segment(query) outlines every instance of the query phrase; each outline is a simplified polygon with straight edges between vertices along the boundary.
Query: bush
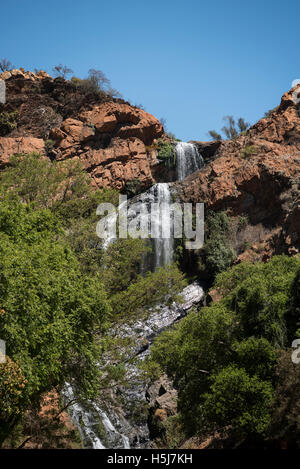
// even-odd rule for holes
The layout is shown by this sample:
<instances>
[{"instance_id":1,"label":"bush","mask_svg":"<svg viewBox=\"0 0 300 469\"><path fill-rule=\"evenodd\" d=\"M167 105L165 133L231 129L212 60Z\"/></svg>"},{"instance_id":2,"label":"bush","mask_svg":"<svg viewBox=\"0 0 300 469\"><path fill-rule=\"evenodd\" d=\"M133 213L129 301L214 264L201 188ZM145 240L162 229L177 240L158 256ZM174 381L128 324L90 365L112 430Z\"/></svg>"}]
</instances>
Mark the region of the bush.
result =
<instances>
[{"instance_id":1,"label":"bush","mask_svg":"<svg viewBox=\"0 0 300 469\"><path fill-rule=\"evenodd\" d=\"M157 155L158 159L159 159L163 161L165 165L174 167L176 164L176 154L174 148L174 147L170 142L166 142L161 139L158 139L157 143L158 147Z\"/></svg>"},{"instance_id":2,"label":"bush","mask_svg":"<svg viewBox=\"0 0 300 469\"><path fill-rule=\"evenodd\" d=\"M229 115L223 118L223 119L226 123L227 124L223 126L221 130L229 140L237 138L240 134L245 134L250 125L250 124L246 122L242 117L238 118L237 123L235 120L233 116ZM220 134L214 130L210 130L208 133L210 137L214 140L221 140L222 138Z\"/></svg>"},{"instance_id":3,"label":"bush","mask_svg":"<svg viewBox=\"0 0 300 469\"><path fill-rule=\"evenodd\" d=\"M20 197L22 201L29 203L33 202L40 208L50 208L63 203L71 199L83 197L90 187L90 181L87 174L83 170L80 162L74 161L56 162L52 162L38 154L33 153L28 155L14 155L10 160L10 166L3 171L0 176L0 191L7 196L14 197Z\"/></svg>"},{"instance_id":4,"label":"bush","mask_svg":"<svg viewBox=\"0 0 300 469\"><path fill-rule=\"evenodd\" d=\"M214 375L210 378L211 385L210 392L205 395L204 414L206 420L213 422L217 426L225 426L231 424L238 438L242 438L250 434L263 434L269 426L271 421L270 406L273 396L273 389L271 383L260 379L256 376L249 376L244 368L239 368L234 365L230 365Z\"/></svg>"},{"instance_id":5,"label":"bush","mask_svg":"<svg viewBox=\"0 0 300 469\"><path fill-rule=\"evenodd\" d=\"M284 372L282 363L278 369L277 361L281 351L290 347L289 337L294 337L297 329L298 316L289 316L298 300L300 257L290 258L283 255L273 257L267 264L259 263L242 263L217 276L215 286L223 299L209 307L201 308L197 313L191 313L172 329L163 333L155 340L151 350L151 367L155 363L172 379L178 391L178 407L187 437L196 433L203 435L214 431L221 426L232 426L236 441L246 437L267 438L280 428L280 422L276 422L277 414L288 430L287 420L284 416L287 410L291 419L300 427L295 415L299 405L293 401L292 393L300 379L294 380L293 370L289 354L289 372ZM279 406L280 398L284 393L285 381L289 393ZM280 379L276 378L280 372Z\"/></svg>"},{"instance_id":6,"label":"bush","mask_svg":"<svg viewBox=\"0 0 300 469\"><path fill-rule=\"evenodd\" d=\"M240 154L241 158L246 158L252 155L254 155L256 154L258 150L256 146L250 145L252 146L247 146L242 150Z\"/></svg>"},{"instance_id":7,"label":"bush","mask_svg":"<svg viewBox=\"0 0 300 469\"><path fill-rule=\"evenodd\" d=\"M69 68L68 67L61 64L54 66L53 69L54 75L57 77L61 77L65 79L66 79L67 75L73 73L73 70Z\"/></svg>"},{"instance_id":8,"label":"bush","mask_svg":"<svg viewBox=\"0 0 300 469\"><path fill-rule=\"evenodd\" d=\"M3 136L7 134L17 127L16 119L18 114L18 111L8 112L3 111L5 112L0 113L0 135Z\"/></svg>"},{"instance_id":9,"label":"bush","mask_svg":"<svg viewBox=\"0 0 300 469\"><path fill-rule=\"evenodd\" d=\"M20 367L20 380L24 374L26 380L17 401L12 401L13 409L7 410L2 420L2 441L29 407L33 405L39 406L41 395L56 387L60 389L66 381L74 385L77 394L89 398L97 392L99 373L97 365L99 358L99 350L94 340L94 332L96 327L103 331L109 312L109 306L99 276L89 277L81 273L79 263L67 244L58 239L59 226L55 217L47 210L34 210L28 206L2 202L0 214L1 261L0 295L3 312L0 317L1 338L6 341L7 353L10 359Z\"/></svg>"},{"instance_id":10,"label":"bush","mask_svg":"<svg viewBox=\"0 0 300 469\"><path fill-rule=\"evenodd\" d=\"M128 196L129 198L133 197L138 194L142 192L143 188L143 185L139 179L134 179L130 180L127 180L125 184L122 192Z\"/></svg>"},{"instance_id":11,"label":"bush","mask_svg":"<svg viewBox=\"0 0 300 469\"><path fill-rule=\"evenodd\" d=\"M47 139L45 142L45 150L48 156L51 155L51 154L53 150L55 145L55 141L50 139Z\"/></svg>"},{"instance_id":12,"label":"bush","mask_svg":"<svg viewBox=\"0 0 300 469\"><path fill-rule=\"evenodd\" d=\"M217 274L225 270L232 265L236 255L230 243L230 233L231 231L230 220L225 212L210 212L206 219L205 242L203 247L200 251L198 257L198 263L200 270L204 271L209 275L210 279L214 279Z\"/></svg>"},{"instance_id":13,"label":"bush","mask_svg":"<svg viewBox=\"0 0 300 469\"><path fill-rule=\"evenodd\" d=\"M90 69L88 73L88 78L82 79L76 77L72 77L71 82L85 94L89 94L89 93L93 94L99 98L102 99L108 96L112 98L121 96L119 92L110 86L110 81L101 70Z\"/></svg>"}]
</instances>

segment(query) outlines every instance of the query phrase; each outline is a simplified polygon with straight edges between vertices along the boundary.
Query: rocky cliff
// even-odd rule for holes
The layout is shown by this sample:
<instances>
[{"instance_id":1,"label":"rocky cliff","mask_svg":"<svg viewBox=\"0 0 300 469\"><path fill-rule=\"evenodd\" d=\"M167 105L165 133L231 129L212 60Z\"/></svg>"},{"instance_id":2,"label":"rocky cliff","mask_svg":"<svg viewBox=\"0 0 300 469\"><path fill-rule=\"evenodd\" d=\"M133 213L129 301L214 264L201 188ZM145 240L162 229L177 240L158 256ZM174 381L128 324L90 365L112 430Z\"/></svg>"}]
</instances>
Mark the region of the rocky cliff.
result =
<instances>
[{"instance_id":1,"label":"rocky cliff","mask_svg":"<svg viewBox=\"0 0 300 469\"><path fill-rule=\"evenodd\" d=\"M127 181L139 179L146 188L154 182L152 171L157 163L155 152L150 147L156 139L164 134L163 127L157 119L143 110L120 99L114 99L107 95L99 97L82 89L72 82L59 78L54 79L44 72L34 73L22 70L1 73L0 78L6 82L6 103L0 106L0 167L8 164L10 156L16 153L38 152L47 155L52 159L61 160L69 158L79 158L90 175L94 185L100 187L109 186L121 189Z\"/></svg>"},{"instance_id":2,"label":"rocky cliff","mask_svg":"<svg viewBox=\"0 0 300 469\"><path fill-rule=\"evenodd\" d=\"M107 95L100 98L61 78L54 79L44 72L34 73L22 69L1 73L0 78L6 81L7 102L0 106L0 168L8 164L10 156L17 153L39 152L52 159L60 161L70 158L80 159L96 187L110 186L121 190L128 181L140 180L142 190L166 178L166 167L158 164L155 148L156 140L165 134L163 128L157 119L143 110L124 101ZM234 140L213 142L195 142L206 163L203 169L175 185L182 201L205 202L206 209L225 210L237 220L241 217L247 217L247 223L235 231L233 244L239 259L267 259L274 254L283 252L293 254L300 251L299 171L300 163L300 106L294 101L298 91L294 89L284 94L279 106L253 126L245 133Z\"/></svg>"},{"instance_id":3,"label":"rocky cliff","mask_svg":"<svg viewBox=\"0 0 300 469\"><path fill-rule=\"evenodd\" d=\"M300 106L293 99L295 88L284 94L280 104L267 118L263 118L245 133L234 140L218 142L215 146L201 142L197 142L199 149L206 152L207 158L211 160L202 170L187 177L185 181L177 184L182 200L192 202L205 202L206 209L225 210L234 218L247 217L247 223L235 233L234 244L238 254L238 260L265 260L277 253L295 254L300 250L300 119L299 114Z\"/></svg>"}]
</instances>

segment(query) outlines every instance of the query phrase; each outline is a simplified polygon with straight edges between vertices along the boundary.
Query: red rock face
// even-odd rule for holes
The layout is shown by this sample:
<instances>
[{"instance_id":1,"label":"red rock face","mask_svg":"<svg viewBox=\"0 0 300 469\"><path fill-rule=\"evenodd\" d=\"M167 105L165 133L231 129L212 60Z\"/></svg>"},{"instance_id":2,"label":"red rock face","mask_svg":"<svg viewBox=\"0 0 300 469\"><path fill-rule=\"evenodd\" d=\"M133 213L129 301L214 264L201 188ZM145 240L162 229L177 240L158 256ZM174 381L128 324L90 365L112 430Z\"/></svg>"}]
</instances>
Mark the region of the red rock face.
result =
<instances>
[{"instance_id":1,"label":"red rock face","mask_svg":"<svg viewBox=\"0 0 300 469\"><path fill-rule=\"evenodd\" d=\"M247 229L251 247L239 256L238 260L266 259L275 253L285 252L291 254L299 253L300 247L300 129L299 106L294 103L291 90L283 96L280 106L273 113L269 118L262 119L249 130L246 135L240 137L235 140L222 142L214 155L214 159L200 171L190 176L177 186L184 201L199 202L205 202L207 209L218 210L226 210L233 216L248 215L250 224Z\"/></svg>"},{"instance_id":2,"label":"red rock face","mask_svg":"<svg viewBox=\"0 0 300 469\"><path fill-rule=\"evenodd\" d=\"M2 137L0 140L0 168L5 167L9 162L10 156L16 154L37 153L44 154L44 141L41 139L30 137L26 137L8 138Z\"/></svg>"},{"instance_id":3,"label":"red rock face","mask_svg":"<svg viewBox=\"0 0 300 469\"><path fill-rule=\"evenodd\" d=\"M163 135L163 128L158 120L141 109L132 106L121 100L109 100L100 103L92 100L84 102L70 83L60 79L54 80L42 72L38 75L17 70L0 75L0 79L6 79L8 103L2 108L11 112L12 108L18 110L17 127L8 136L0 137L0 166L8 164L10 156L16 153L28 153L32 151L44 152L44 140L51 139L55 144L50 156L60 161L70 158L79 158L92 179L92 184L98 187L108 186L121 189L127 181L138 178L146 188L154 182L153 172L156 162L150 150L145 147L150 146L159 137ZM43 86L45 90L44 94L39 91Z\"/></svg>"}]
</instances>

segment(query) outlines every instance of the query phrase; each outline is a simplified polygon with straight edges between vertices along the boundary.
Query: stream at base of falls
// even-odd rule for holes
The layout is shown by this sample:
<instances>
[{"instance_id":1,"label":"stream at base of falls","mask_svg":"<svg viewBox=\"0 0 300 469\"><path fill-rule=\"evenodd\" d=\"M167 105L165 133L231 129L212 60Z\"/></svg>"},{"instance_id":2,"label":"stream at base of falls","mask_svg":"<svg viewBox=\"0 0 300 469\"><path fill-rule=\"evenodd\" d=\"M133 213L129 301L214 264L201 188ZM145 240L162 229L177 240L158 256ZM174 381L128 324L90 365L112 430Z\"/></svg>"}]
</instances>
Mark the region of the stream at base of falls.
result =
<instances>
[{"instance_id":1,"label":"stream at base of falls","mask_svg":"<svg viewBox=\"0 0 300 469\"><path fill-rule=\"evenodd\" d=\"M196 305L200 303L204 295L204 291L200 284L194 283L185 288L181 294L183 303L174 303L170 306L161 305L151 312L148 318L144 320L139 320L118 330L118 334L123 337L134 338L135 345L128 351L129 357L136 358L136 362L129 362L126 366L126 375L129 385L117 387L111 390L107 399L99 398L99 402L91 402L83 404L76 403L70 406L69 413L79 429L82 439L85 448L101 449L110 448L116 449L121 448L151 448L147 418L147 384L141 375L141 371L137 362L144 359L149 353L152 341L165 329L183 317ZM68 384L63 392L66 402L73 399L73 393L71 388Z\"/></svg>"}]
</instances>

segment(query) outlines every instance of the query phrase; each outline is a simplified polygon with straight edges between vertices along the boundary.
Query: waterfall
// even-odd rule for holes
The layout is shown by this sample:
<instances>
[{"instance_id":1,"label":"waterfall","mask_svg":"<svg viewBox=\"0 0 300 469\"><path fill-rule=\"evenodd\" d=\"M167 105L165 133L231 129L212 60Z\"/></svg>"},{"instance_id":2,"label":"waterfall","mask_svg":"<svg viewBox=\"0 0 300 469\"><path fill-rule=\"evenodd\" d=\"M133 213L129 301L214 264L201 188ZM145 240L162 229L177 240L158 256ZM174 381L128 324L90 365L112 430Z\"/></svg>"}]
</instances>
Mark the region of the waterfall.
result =
<instances>
[{"instance_id":1,"label":"waterfall","mask_svg":"<svg viewBox=\"0 0 300 469\"><path fill-rule=\"evenodd\" d=\"M157 214L153 221L156 226L154 228L156 236L153 240L154 262L154 267L160 267L171 264L173 259L173 249L174 239L172 233L172 221L171 214L169 212L171 203L172 203L170 190L168 183L159 183L150 188L149 192L153 198L153 203L157 204L158 209ZM168 225L170 220L170 226Z\"/></svg>"},{"instance_id":2,"label":"waterfall","mask_svg":"<svg viewBox=\"0 0 300 469\"><path fill-rule=\"evenodd\" d=\"M201 155L198 151L196 145L189 143L181 142L176 145L175 149L176 155L176 165L177 179L180 181L189 175L198 170L202 168L204 164L204 161Z\"/></svg>"},{"instance_id":3,"label":"waterfall","mask_svg":"<svg viewBox=\"0 0 300 469\"><path fill-rule=\"evenodd\" d=\"M71 417L78 427L85 447L98 449L111 448L144 448L151 447L147 416L146 382L138 363L150 353L150 346L154 339L164 330L186 315L192 307L199 304L205 294L201 285L195 283L186 287L182 292L183 302L170 305L161 305L152 310L149 317L119 327L111 333L128 340L132 345L123 350L128 357L126 367L127 386L119 385L115 388L110 390L106 399L103 394L97 401L84 404L76 402L70 406ZM173 212L169 210L172 204L171 184L167 183L157 183L143 193L134 197L120 205L119 212L126 207L128 226L134 226L136 230L146 235L142 238L149 238L154 251L147 258L143 259L142 272L172 264L174 249ZM190 174L200 169L204 163L202 158L195 145L187 143L178 143L175 148L176 154L177 177L180 181ZM70 401L74 397L72 388L67 383L64 393L65 399ZM108 235L104 240L103 247L105 248L116 239L116 235ZM106 219L107 227L114 226L118 213Z\"/></svg>"},{"instance_id":4,"label":"waterfall","mask_svg":"<svg viewBox=\"0 0 300 469\"><path fill-rule=\"evenodd\" d=\"M173 213L170 213L170 207L172 203L172 198L169 183L159 183L154 185L148 190L141 194L125 202L127 206L127 222L129 227L134 225L136 230L143 234L142 238L148 238L151 242L153 250L151 257L143 260L144 264L143 270L153 270L157 267L161 267L171 264L173 259L173 246L174 242L173 235ZM107 234L103 245L105 249L110 243L115 241L116 237L109 234L109 228L117 221L117 213L106 220ZM119 209L124 209L124 203L119 206Z\"/></svg>"},{"instance_id":5,"label":"waterfall","mask_svg":"<svg viewBox=\"0 0 300 469\"><path fill-rule=\"evenodd\" d=\"M169 216L170 207L172 200L169 183L158 183L153 186L142 194L132 199L128 202L128 222L134 221L140 228L144 227L144 230L149 238L151 237L153 252L151 266L152 268L161 267L171 264L173 259L173 245L174 243L172 225L172 212ZM142 208L147 209L145 212ZM150 216L151 210L153 215Z\"/></svg>"},{"instance_id":6,"label":"waterfall","mask_svg":"<svg viewBox=\"0 0 300 469\"><path fill-rule=\"evenodd\" d=\"M188 314L189 311L203 299L204 293L203 287L196 282L184 288L181 293L182 301L171 305L161 305L152 309L148 318L138 320L133 323L121 325L112 334L117 333L119 337L133 339L132 345L127 349L126 374L128 383L125 387L120 384L117 388L112 389L110 394L105 398L101 395L101 409L98 402L79 403L75 402L70 405L69 410L72 419L79 429L82 439L85 448L98 449L115 448L113 449L147 448L151 446L147 417L144 412L148 405L146 394L147 382L138 364L149 355L152 342L161 332ZM75 398L72 387L67 382L63 394L67 403ZM99 433L99 423L101 429Z\"/></svg>"}]
</instances>

